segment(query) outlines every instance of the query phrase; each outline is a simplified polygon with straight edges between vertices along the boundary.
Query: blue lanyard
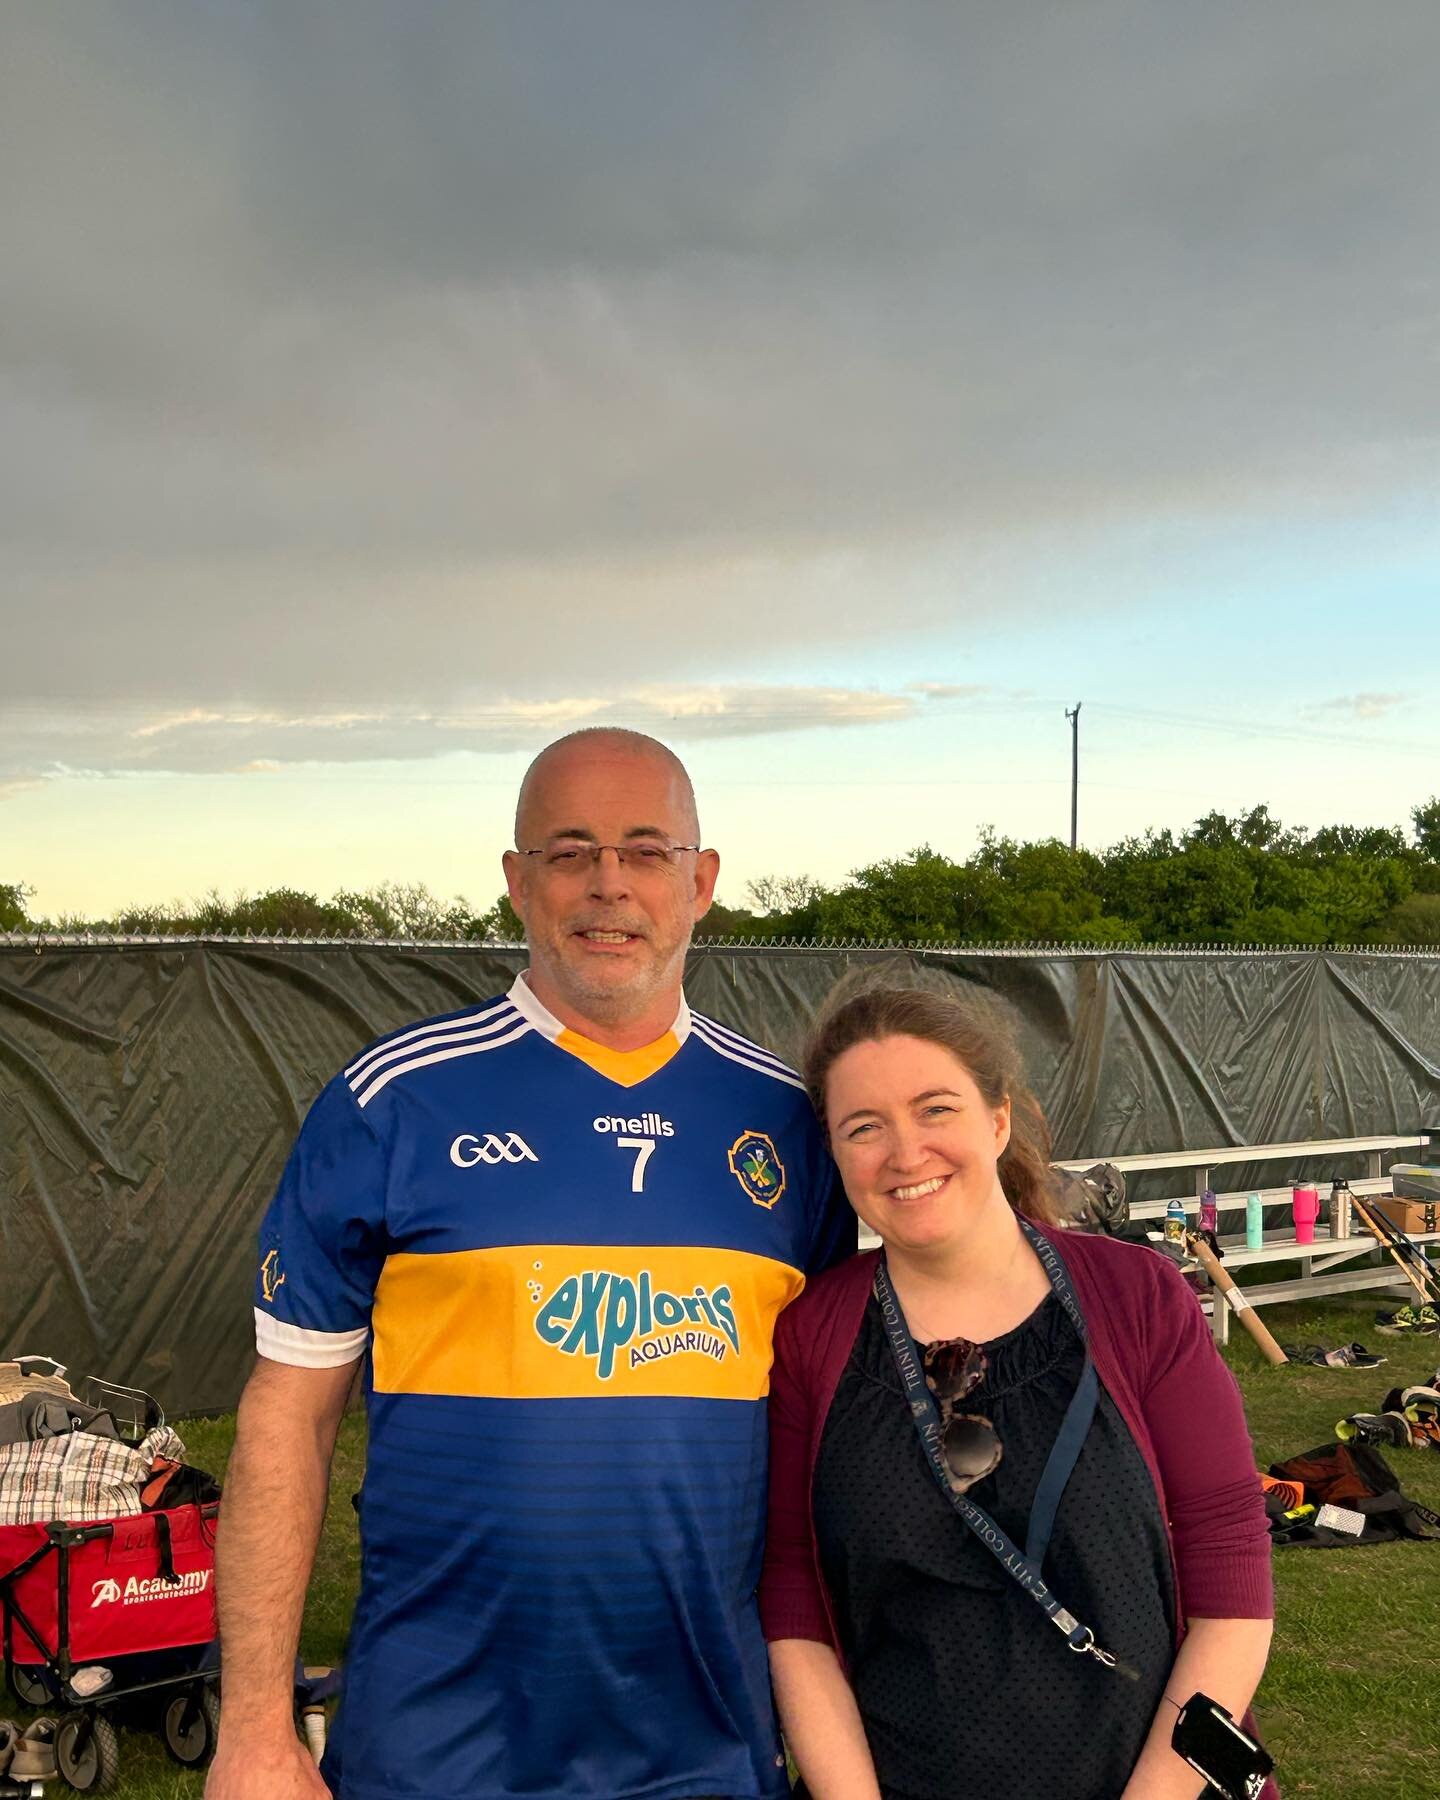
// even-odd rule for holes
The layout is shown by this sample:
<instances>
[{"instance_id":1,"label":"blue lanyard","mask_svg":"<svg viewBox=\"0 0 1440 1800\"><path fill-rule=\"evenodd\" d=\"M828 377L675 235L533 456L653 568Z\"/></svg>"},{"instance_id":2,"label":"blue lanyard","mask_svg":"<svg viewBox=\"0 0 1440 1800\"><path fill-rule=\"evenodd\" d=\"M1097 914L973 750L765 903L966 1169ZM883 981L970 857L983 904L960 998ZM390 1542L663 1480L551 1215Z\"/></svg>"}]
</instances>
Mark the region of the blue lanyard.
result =
<instances>
[{"instance_id":1,"label":"blue lanyard","mask_svg":"<svg viewBox=\"0 0 1440 1800\"><path fill-rule=\"evenodd\" d=\"M967 1525L1064 1635L1071 1651L1091 1655L1134 1681L1139 1675L1099 1646L1092 1631L1066 1610L1043 1579L1042 1570L1059 1503L1090 1430L1098 1400L1098 1379L1089 1350L1086 1326L1061 1259L1048 1240L1022 1217L1019 1221L1085 1349L1084 1367L1035 1492L1023 1555L983 1509L951 1487L947 1475L938 1405L926 1382L920 1360L894 1292L883 1251L877 1261L873 1284L886 1334L928 1464L945 1495Z\"/></svg>"}]
</instances>

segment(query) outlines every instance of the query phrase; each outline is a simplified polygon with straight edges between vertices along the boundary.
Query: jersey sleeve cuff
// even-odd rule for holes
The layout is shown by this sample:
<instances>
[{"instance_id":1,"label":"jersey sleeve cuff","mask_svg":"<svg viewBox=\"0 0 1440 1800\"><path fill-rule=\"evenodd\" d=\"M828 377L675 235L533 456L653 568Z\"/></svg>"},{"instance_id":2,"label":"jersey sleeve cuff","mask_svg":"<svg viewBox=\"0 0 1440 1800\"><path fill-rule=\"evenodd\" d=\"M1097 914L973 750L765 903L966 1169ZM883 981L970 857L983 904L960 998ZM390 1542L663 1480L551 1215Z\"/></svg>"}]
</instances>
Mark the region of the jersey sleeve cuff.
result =
<instances>
[{"instance_id":1,"label":"jersey sleeve cuff","mask_svg":"<svg viewBox=\"0 0 1440 1800\"><path fill-rule=\"evenodd\" d=\"M257 1352L269 1360L294 1366L317 1368L335 1368L354 1362L364 1354L370 1334L367 1326L348 1331L332 1332L304 1328L276 1319L256 1306L254 1310Z\"/></svg>"}]
</instances>

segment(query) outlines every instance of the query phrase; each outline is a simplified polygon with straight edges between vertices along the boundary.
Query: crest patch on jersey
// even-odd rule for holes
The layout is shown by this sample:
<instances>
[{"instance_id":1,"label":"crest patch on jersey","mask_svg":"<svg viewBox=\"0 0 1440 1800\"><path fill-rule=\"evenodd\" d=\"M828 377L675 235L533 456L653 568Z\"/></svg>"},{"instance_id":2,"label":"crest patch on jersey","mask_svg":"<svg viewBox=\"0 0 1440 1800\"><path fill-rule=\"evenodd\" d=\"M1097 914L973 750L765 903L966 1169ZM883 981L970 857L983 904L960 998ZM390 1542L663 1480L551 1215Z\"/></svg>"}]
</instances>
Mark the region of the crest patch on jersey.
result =
<instances>
[{"instance_id":1,"label":"crest patch on jersey","mask_svg":"<svg viewBox=\"0 0 1440 1800\"><path fill-rule=\"evenodd\" d=\"M768 1209L773 1208L785 1191L786 1173L772 1139L765 1132L747 1131L735 1140L728 1153L729 1168L753 1203Z\"/></svg>"},{"instance_id":2,"label":"crest patch on jersey","mask_svg":"<svg viewBox=\"0 0 1440 1800\"><path fill-rule=\"evenodd\" d=\"M285 1283L285 1276L280 1267L278 1250L271 1249L265 1255L261 1263L259 1273L263 1297L267 1304L274 1302L278 1288Z\"/></svg>"}]
</instances>

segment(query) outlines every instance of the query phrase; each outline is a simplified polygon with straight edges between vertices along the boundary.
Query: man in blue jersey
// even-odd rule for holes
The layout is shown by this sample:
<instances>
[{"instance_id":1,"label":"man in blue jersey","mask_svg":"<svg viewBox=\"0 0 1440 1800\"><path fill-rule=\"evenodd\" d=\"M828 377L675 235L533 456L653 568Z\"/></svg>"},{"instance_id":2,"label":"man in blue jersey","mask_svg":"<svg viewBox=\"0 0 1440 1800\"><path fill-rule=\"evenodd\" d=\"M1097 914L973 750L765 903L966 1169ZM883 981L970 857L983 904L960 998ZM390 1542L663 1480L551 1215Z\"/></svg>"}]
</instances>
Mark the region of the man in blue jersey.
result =
<instances>
[{"instance_id":1,"label":"man in blue jersey","mask_svg":"<svg viewBox=\"0 0 1440 1800\"><path fill-rule=\"evenodd\" d=\"M719 858L702 846L689 778L671 751L636 733L596 730L566 737L538 756L522 784L506 881L529 940L530 967L503 996L390 1034L364 1049L315 1101L263 1226L256 1295L257 1367L242 1399L218 1551L225 1704L211 1800L419 1800L776 1800L788 1791L756 1610L765 1476L765 1407L774 1320L811 1272L853 1248L853 1229L797 1077L773 1054L687 1006L680 988L686 948L714 893ZM291 1671L339 1419L359 1360L364 1362L369 1438L361 1511L362 1581L346 1662L346 1690L321 1778L303 1754L291 1724Z\"/></svg>"}]
</instances>

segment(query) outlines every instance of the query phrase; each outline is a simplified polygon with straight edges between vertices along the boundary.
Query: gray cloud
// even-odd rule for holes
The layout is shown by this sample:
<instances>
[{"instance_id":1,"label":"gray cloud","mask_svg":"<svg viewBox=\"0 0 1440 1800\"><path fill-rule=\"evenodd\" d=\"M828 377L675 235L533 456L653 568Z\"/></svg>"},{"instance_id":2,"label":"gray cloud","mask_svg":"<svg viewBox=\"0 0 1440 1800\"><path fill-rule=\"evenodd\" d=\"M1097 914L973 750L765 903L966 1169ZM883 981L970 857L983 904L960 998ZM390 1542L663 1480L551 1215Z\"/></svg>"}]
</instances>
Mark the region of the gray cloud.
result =
<instances>
[{"instance_id":1,"label":"gray cloud","mask_svg":"<svg viewBox=\"0 0 1440 1800\"><path fill-rule=\"evenodd\" d=\"M794 686L672 686L526 702L513 699L482 707L422 713L396 708L303 714L201 707L160 714L132 709L125 718L88 717L29 708L14 714L0 753L0 796L61 776L105 777L156 772L203 773L264 772L298 764L422 759L458 751L492 753L534 749L568 729L610 724L653 732L677 742L895 723L918 717L935 702L982 699L986 688L918 683L897 691Z\"/></svg>"},{"instance_id":2,"label":"gray cloud","mask_svg":"<svg viewBox=\"0 0 1440 1800\"><path fill-rule=\"evenodd\" d=\"M9 9L0 138L8 238L0 276L1 707L67 723L40 766L125 767L135 718L198 710L174 766L231 766L271 754L428 754L466 710L700 684L799 646L853 647L963 619L993 630L1029 605L1024 558L1067 522L1334 505L1437 475L1426 361L1437 299L1440 12L1427 0L1391 0L1381 15L1343 0L1211 5L725 5L683 0L444 6L51 3Z\"/></svg>"},{"instance_id":3,"label":"gray cloud","mask_svg":"<svg viewBox=\"0 0 1440 1800\"><path fill-rule=\"evenodd\" d=\"M1351 695L1338 696L1311 704L1303 710L1311 716L1333 719L1338 715L1346 715L1358 721L1366 721L1387 716L1394 711L1410 704L1411 696L1395 692L1362 692Z\"/></svg>"}]
</instances>

